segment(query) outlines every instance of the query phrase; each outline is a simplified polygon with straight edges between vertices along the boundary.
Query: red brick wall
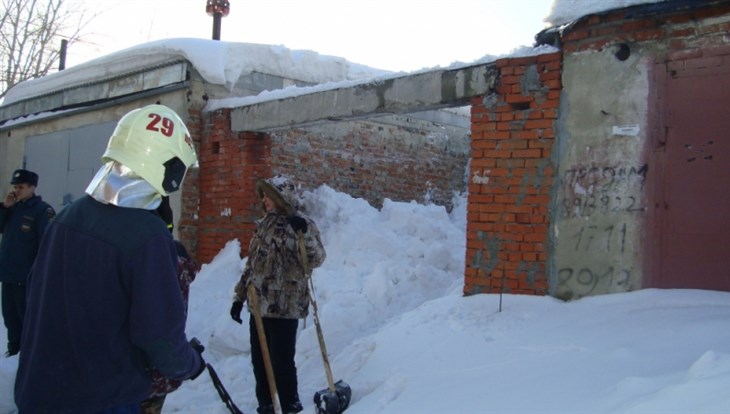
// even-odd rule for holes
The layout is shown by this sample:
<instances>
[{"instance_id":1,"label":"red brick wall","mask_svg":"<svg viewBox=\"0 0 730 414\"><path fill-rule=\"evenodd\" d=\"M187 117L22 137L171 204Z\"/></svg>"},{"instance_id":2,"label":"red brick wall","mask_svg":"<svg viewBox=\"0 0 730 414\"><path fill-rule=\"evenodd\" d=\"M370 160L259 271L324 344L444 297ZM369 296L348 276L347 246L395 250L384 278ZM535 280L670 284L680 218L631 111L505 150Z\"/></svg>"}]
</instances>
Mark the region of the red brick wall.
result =
<instances>
[{"instance_id":1,"label":"red brick wall","mask_svg":"<svg viewBox=\"0 0 730 414\"><path fill-rule=\"evenodd\" d=\"M199 193L199 169L189 169L186 173L181 194L181 211L177 226L178 238L194 257L198 251L197 230L197 224ZM188 118L186 124L196 145L198 154L200 153L200 139L203 135L203 127L201 113L201 109L188 109Z\"/></svg>"},{"instance_id":2,"label":"red brick wall","mask_svg":"<svg viewBox=\"0 0 730 414\"><path fill-rule=\"evenodd\" d=\"M570 53L589 50L598 50L604 47L625 42L640 42L653 41L664 43L668 51L687 51L696 49L726 46L730 23L724 20L712 20L712 17L730 15L730 2L720 2L699 7L702 3L697 1L691 10L678 10L674 12L667 10L666 14L653 13L647 16L636 16L634 11L630 8L615 11L602 15L593 15L579 22L565 32L562 38L564 53ZM699 24L703 19L708 19L705 23Z\"/></svg>"},{"instance_id":3,"label":"red brick wall","mask_svg":"<svg viewBox=\"0 0 730 414\"><path fill-rule=\"evenodd\" d=\"M561 53L498 60L496 64L500 71L500 81L495 94L472 100L472 127L468 206L467 211L467 244L464 293L469 294L498 292L543 295L548 293L547 265L548 251L549 206L554 175L551 153L554 141L561 86Z\"/></svg>"},{"instance_id":4,"label":"red brick wall","mask_svg":"<svg viewBox=\"0 0 730 414\"><path fill-rule=\"evenodd\" d=\"M274 134L236 133L230 131L230 109L224 109L202 115L189 111L189 124L196 127L190 130L199 146L198 151L200 167L186 178L183 196L183 214L178 225L179 237L201 264L210 262L227 241L236 238L241 242L242 256L246 255L255 220L261 216L260 203L254 189L256 179L282 173L291 176L309 190L323 184L356 197L362 197L376 206L381 206L384 196L399 201L424 201L424 194L431 191L434 203L451 206L453 191L464 191L464 176L469 150L466 142L453 145L443 139L428 137L428 133L366 122L350 123L327 129L293 130Z\"/></svg>"},{"instance_id":5,"label":"red brick wall","mask_svg":"<svg viewBox=\"0 0 730 414\"><path fill-rule=\"evenodd\" d=\"M398 201L430 202L445 206L450 212L453 202L454 192L462 193L465 189L464 176L469 156L468 142L465 136L447 138L430 131L369 122L347 122L336 124L325 129L291 130L272 134L272 172L296 177L299 182L311 188L326 184L336 190L358 198L363 198L379 209L385 198Z\"/></svg>"},{"instance_id":6,"label":"red brick wall","mask_svg":"<svg viewBox=\"0 0 730 414\"><path fill-rule=\"evenodd\" d=\"M259 201L253 190L256 178L281 173L291 174L313 188L323 183L354 196L361 196L377 206L385 196L400 201L423 200L424 192L432 190L439 205L450 202L451 192L462 189L468 150L435 145L411 130L415 141L392 139L403 130L359 122L344 139L338 140L321 133L294 131L274 134L234 133L230 131L230 110L223 109L202 115L190 112L190 125L197 125L193 133L199 145L200 169L185 180L183 213L179 226L180 238L189 247L200 263L209 263L229 239L238 238L245 256L254 220L260 216ZM545 264L547 260L548 208L553 172L550 160L560 89L560 54L555 54L502 60L495 63L502 73L497 95L472 100L472 129L467 240L466 294L503 290L515 293L545 294L548 290Z\"/></svg>"}]
</instances>

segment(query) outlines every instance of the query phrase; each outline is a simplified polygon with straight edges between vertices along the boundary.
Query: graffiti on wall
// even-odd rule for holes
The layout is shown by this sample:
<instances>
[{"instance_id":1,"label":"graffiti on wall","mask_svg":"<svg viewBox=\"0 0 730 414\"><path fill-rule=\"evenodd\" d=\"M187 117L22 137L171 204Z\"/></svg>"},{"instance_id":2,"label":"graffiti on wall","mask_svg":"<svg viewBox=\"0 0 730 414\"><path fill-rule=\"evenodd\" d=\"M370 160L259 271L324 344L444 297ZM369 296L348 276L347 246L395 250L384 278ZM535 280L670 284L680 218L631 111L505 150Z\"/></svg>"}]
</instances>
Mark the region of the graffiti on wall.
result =
<instances>
[{"instance_id":1,"label":"graffiti on wall","mask_svg":"<svg viewBox=\"0 0 730 414\"><path fill-rule=\"evenodd\" d=\"M568 299L602 293L633 290L635 273L632 260L626 260L626 255L631 253L631 247L636 236L636 225L637 215L646 211L644 189L649 165L616 164L596 165L587 166L578 166L566 170L562 176L562 191L558 207L560 220L559 265L557 272L557 286L556 295Z\"/></svg>"},{"instance_id":2,"label":"graffiti on wall","mask_svg":"<svg viewBox=\"0 0 730 414\"><path fill-rule=\"evenodd\" d=\"M612 224L603 226L593 225L583 225L569 238L574 241L574 251L579 252L599 251L608 253L615 252L624 253L626 244L627 223L622 223L617 226Z\"/></svg>"},{"instance_id":3,"label":"graffiti on wall","mask_svg":"<svg viewBox=\"0 0 730 414\"><path fill-rule=\"evenodd\" d=\"M594 267L585 267L575 268L569 267L563 268L558 271L558 282L559 286L571 286L572 295L587 296L597 293L607 293L604 291L597 292L597 288L601 286L609 289L606 291L626 291L630 290L631 270L629 269L611 266L598 266Z\"/></svg>"},{"instance_id":4,"label":"graffiti on wall","mask_svg":"<svg viewBox=\"0 0 730 414\"><path fill-rule=\"evenodd\" d=\"M558 286L572 286L570 290L583 296L594 294L598 286L607 287L610 291L621 290L627 290L632 273L630 268L598 265L593 264L563 267L558 270ZM592 257L610 257L624 254L626 250L628 226L624 223L602 225L588 224L578 227L568 238L570 249L581 257L588 255Z\"/></svg>"},{"instance_id":5,"label":"graffiti on wall","mask_svg":"<svg viewBox=\"0 0 730 414\"><path fill-rule=\"evenodd\" d=\"M566 170L562 177L562 186L563 192L561 204L561 218L590 217L597 214L633 213L646 211L643 202L643 189L648 169L648 164L638 166L630 165L611 165L584 167L580 166Z\"/></svg>"}]
</instances>

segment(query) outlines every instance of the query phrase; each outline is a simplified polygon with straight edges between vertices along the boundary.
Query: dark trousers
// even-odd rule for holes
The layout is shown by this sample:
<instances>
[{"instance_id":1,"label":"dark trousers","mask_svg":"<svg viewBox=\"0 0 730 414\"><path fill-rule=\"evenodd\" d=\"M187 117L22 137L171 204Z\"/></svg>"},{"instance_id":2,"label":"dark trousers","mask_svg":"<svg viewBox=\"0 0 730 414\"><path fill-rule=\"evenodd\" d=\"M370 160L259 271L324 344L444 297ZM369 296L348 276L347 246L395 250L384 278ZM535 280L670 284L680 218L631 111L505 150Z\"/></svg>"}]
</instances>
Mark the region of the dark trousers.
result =
<instances>
[{"instance_id":1,"label":"dark trousers","mask_svg":"<svg viewBox=\"0 0 730 414\"><path fill-rule=\"evenodd\" d=\"M13 355L19 351L21 338L23 321L26 308L26 285L23 283L2 282L2 314L7 331L8 347L8 352Z\"/></svg>"},{"instance_id":2,"label":"dark trousers","mask_svg":"<svg viewBox=\"0 0 730 414\"><path fill-rule=\"evenodd\" d=\"M282 408L286 408L299 401L298 392L297 370L295 364L296 338L298 319L262 318L276 384ZM260 407L272 404L266 372L254 317L251 315L249 321L251 348L251 355L254 374L256 381L256 395Z\"/></svg>"}]
</instances>

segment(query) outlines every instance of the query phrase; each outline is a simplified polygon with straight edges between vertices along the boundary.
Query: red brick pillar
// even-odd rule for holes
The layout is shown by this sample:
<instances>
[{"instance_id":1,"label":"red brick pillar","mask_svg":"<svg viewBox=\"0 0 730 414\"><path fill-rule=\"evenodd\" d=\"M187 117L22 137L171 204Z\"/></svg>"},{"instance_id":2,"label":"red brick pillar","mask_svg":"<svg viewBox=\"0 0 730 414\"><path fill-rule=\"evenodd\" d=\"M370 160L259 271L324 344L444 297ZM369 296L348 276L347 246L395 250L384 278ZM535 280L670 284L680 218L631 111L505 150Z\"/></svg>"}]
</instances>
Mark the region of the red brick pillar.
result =
<instances>
[{"instance_id":1,"label":"red brick pillar","mask_svg":"<svg viewBox=\"0 0 730 414\"><path fill-rule=\"evenodd\" d=\"M197 215L197 259L200 264L209 263L230 239L238 239L242 247L242 255L246 255L255 220L260 217L260 201L255 191L255 183L258 178L268 178L271 174L271 148L270 137L266 134L247 132L232 132L230 126L230 109L223 109L206 114L205 130L200 140L199 156L200 166L198 174L199 196L199 209Z\"/></svg>"},{"instance_id":2,"label":"red brick pillar","mask_svg":"<svg viewBox=\"0 0 730 414\"><path fill-rule=\"evenodd\" d=\"M199 168L193 168L187 170L181 193L181 211L177 223L177 232L178 238L187 249L189 253L192 257L197 257L198 246L197 241L198 234L197 217L199 208L199 187L198 183L199 173ZM203 125L202 110L199 108L192 108L188 107L188 117L186 124L196 146L196 153L201 154L199 149L201 138L203 135Z\"/></svg>"},{"instance_id":3,"label":"red brick pillar","mask_svg":"<svg viewBox=\"0 0 730 414\"><path fill-rule=\"evenodd\" d=\"M472 99L471 155L467 220L467 242L464 295L498 292L543 295L548 292L547 266L548 248L549 207L554 174L551 152L554 141L561 86L561 53L498 60L495 64L500 70L500 82L495 94Z\"/></svg>"}]
</instances>

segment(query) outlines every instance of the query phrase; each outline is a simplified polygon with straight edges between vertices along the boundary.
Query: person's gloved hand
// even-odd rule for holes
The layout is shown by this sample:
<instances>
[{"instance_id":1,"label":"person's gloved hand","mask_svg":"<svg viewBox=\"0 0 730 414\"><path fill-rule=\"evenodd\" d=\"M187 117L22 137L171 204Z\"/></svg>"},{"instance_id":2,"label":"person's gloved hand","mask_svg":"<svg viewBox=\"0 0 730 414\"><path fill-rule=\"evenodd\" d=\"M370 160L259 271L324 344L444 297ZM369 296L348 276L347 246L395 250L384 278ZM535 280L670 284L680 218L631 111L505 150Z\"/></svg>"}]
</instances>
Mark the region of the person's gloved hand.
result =
<instances>
[{"instance_id":1,"label":"person's gloved hand","mask_svg":"<svg viewBox=\"0 0 730 414\"><path fill-rule=\"evenodd\" d=\"M200 341L196 338L192 338L189 342L192 348L199 353L201 363L199 369L188 379L194 380L204 371L206 367L206 363L202 355L205 348Z\"/></svg>"},{"instance_id":2,"label":"person's gloved hand","mask_svg":"<svg viewBox=\"0 0 730 414\"><path fill-rule=\"evenodd\" d=\"M243 307L243 302L241 301L234 301L232 304L230 311L230 316L231 314L232 319L240 324L242 324L241 314Z\"/></svg>"},{"instance_id":3,"label":"person's gloved hand","mask_svg":"<svg viewBox=\"0 0 730 414\"><path fill-rule=\"evenodd\" d=\"M290 225L295 232L301 231L302 233L306 233L308 229L307 221L302 217L294 215L287 218L288 221Z\"/></svg>"}]
</instances>

